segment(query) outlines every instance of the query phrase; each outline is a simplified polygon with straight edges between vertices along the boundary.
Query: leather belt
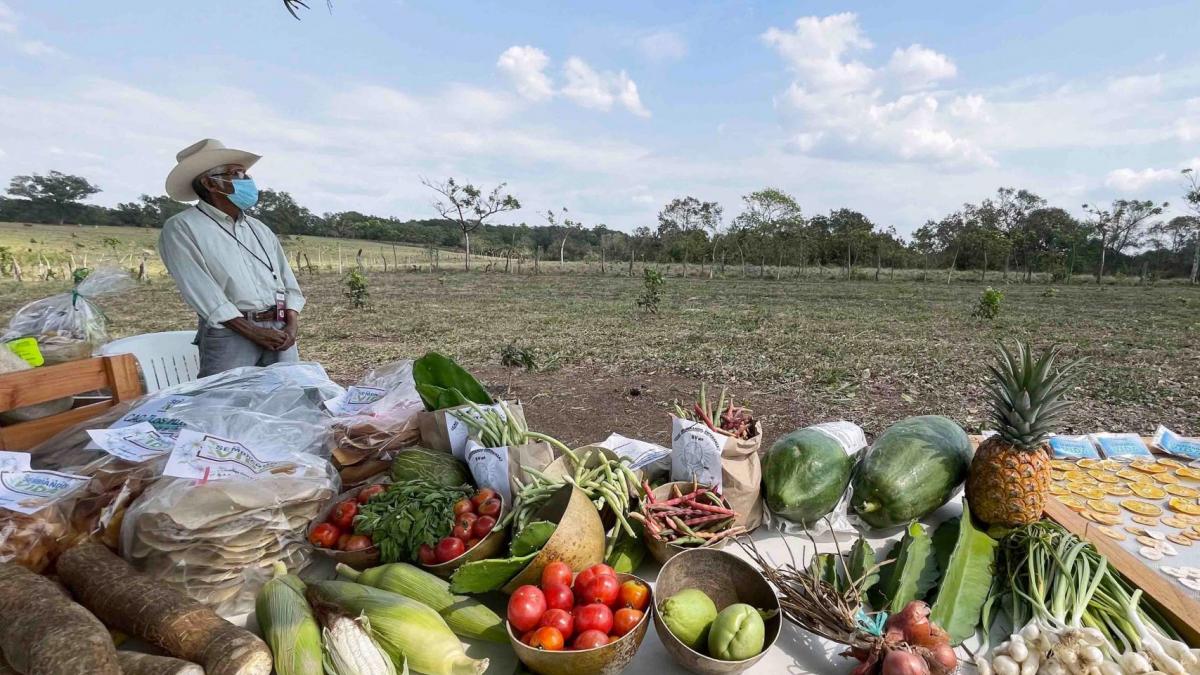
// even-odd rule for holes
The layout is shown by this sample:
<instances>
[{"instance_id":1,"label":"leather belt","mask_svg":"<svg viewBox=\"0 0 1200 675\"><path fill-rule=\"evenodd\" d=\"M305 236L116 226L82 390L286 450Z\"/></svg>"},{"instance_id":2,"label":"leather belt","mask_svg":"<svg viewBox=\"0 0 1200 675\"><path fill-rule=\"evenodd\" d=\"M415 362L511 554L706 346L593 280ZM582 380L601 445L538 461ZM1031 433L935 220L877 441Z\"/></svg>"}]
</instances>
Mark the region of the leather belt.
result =
<instances>
[{"instance_id":1,"label":"leather belt","mask_svg":"<svg viewBox=\"0 0 1200 675\"><path fill-rule=\"evenodd\" d=\"M264 322L276 320L276 310L272 308L266 310L255 312L251 311L247 311L243 313L248 320Z\"/></svg>"}]
</instances>

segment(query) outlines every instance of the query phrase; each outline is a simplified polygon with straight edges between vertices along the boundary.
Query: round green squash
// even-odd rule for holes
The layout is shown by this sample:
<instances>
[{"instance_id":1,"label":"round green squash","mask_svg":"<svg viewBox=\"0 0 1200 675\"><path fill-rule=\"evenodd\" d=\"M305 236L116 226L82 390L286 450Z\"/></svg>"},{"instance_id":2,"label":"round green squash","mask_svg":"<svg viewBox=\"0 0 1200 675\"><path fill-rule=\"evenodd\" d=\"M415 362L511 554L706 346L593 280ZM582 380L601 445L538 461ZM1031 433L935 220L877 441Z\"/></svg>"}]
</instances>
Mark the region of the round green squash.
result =
<instances>
[{"instance_id":1,"label":"round green squash","mask_svg":"<svg viewBox=\"0 0 1200 675\"><path fill-rule=\"evenodd\" d=\"M851 482L852 489L851 506L861 519L872 527L883 528L904 524L927 515L947 502L955 490L966 478L972 454L969 438L962 428L948 418L933 415L908 418L894 424L878 437L859 465Z\"/></svg>"},{"instance_id":2,"label":"round green squash","mask_svg":"<svg viewBox=\"0 0 1200 675\"><path fill-rule=\"evenodd\" d=\"M841 498L850 480L853 462L841 444L831 436L811 428L804 428L790 433L778 439L767 452L763 464L763 484L766 503L774 514L786 520L807 525L815 522L832 511Z\"/></svg>"}]
</instances>

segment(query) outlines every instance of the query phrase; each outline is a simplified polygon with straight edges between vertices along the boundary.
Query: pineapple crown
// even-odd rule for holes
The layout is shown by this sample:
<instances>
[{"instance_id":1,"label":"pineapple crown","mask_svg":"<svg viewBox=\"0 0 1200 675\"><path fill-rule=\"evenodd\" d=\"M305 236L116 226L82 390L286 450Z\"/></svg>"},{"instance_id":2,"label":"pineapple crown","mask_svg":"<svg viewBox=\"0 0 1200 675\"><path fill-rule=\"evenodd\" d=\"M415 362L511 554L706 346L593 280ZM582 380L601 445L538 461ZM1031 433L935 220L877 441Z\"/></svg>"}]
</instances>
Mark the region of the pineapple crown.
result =
<instances>
[{"instance_id":1,"label":"pineapple crown","mask_svg":"<svg viewBox=\"0 0 1200 675\"><path fill-rule=\"evenodd\" d=\"M1058 352L1056 345L1051 347L1036 359L1028 343L1018 342L1015 355L1001 344L996 365L991 365L992 381L986 386L996 431L1003 440L1019 448L1030 450L1040 447L1052 431L1061 415L1072 403L1061 398L1072 384L1074 369L1083 359L1075 360L1058 369L1054 367Z\"/></svg>"}]
</instances>

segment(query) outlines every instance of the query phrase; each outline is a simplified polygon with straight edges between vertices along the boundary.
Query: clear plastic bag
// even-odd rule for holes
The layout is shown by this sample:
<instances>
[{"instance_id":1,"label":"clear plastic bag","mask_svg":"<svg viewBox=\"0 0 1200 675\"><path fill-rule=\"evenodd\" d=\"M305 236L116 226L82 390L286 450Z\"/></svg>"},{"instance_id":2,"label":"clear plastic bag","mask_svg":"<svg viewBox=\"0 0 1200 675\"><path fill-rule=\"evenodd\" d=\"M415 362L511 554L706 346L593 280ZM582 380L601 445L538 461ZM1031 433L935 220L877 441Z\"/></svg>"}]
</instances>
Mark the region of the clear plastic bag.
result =
<instances>
[{"instance_id":1,"label":"clear plastic bag","mask_svg":"<svg viewBox=\"0 0 1200 675\"><path fill-rule=\"evenodd\" d=\"M69 514L86 478L58 472L17 469L0 472L0 562L14 562L39 573L51 565L60 553L80 538L80 533L70 526Z\"/></svg>"},{"instance_id":2,"label":"clear plastic bag","mask_svg":"<svg viewBox=\"0 0 1200 675\"><path fill-rule=\"evenodd\" d=\"M306 541L307 526L341 487L337 474L326 459L328 432L324 425L269 416L246 410L230 415L227 410L215 410L203 433L182 432L168 464L167 473L178 471L170 467L195 460L217 466L232 460L206 460L201 446L192 446L191 437L203 437L198 443L223 443L209 437L232 440L255 460L242 466L247 475L220 474L223 478L210 480L165 476L152 484L126 511L121 527L121 554L137 568L167 583L227 617L251 611L257 593L276 560L285 563L290 570L300 571L310 563L311 550Z\"/></svg>"},{"instance_id":3,"label":"clear plastic bag","mask_svg":"<svg viewBox=\"0 0 1200 675\"><path fill-rule=\"evenodd\" d=\"M95 348L108 342L108 321L96 301L102 297L119 293L134 287L136 283L126 272L111 268L102 268L92 272L71 291L32 302L19 309L11 319L7 330L0 340L7 341L23 337L33 337L38 340L41 353L47 365L66 362L90 357Z\"/></svg>"},{"instance_id":4,"label":"clear plastic bag","mask_svg":"<svg viewBox=\"0 0 1200 675\"><path fill-rule=\"evenodd\" d=\"M334 416L329 422L335 444L333 454L347 484L353 484L369 478L376 468L386 468L385 462L391 459L396 451L420 442L420 433L417 415L424 407L416 390L412 375L412 362L405 360L392 363L369 372L355 385L350 387L342 394L326 401L326 406Z\"/></svg>"},{"instance_id":5,"label":"clear plastic bag","mask_svg":"<svg viewBox=\"0 0 1200 675\"><path fill-rule=\"evenodd\" d=\"M807 526L782 517L771 510L764 501L763 525L787 534L821 536L831 531L836 534L854 534L859 532L857 516L853 515L850 508L851 489L848 485L838 502L830 513ZM867 452L866 436L860 426L847 421L842 420L813 425L807 428L818 431L835 440L848 454L855 466Z\"/></svg>"}]
</instances>

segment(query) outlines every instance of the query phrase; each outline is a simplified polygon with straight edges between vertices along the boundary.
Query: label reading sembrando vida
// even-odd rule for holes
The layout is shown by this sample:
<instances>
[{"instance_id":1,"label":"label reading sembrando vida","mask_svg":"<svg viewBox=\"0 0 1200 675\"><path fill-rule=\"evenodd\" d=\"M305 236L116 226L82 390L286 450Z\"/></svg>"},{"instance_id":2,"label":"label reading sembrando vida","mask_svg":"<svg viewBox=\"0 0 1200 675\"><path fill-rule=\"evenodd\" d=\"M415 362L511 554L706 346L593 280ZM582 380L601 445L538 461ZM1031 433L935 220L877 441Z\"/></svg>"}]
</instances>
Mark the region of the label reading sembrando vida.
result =
<instances>
[{"instance_id":1,"label":"label reading sembrando vida","mask_svg":"<svg viewBox=\"0 0 1200 675\"><path fill-rule=\"evenodd\" d=\"M18 512L29 515L36 512L86 485L90 478L46 470L17 470L15 471L0 471L0 508Z\"/></svg>"},{"instance_id":2,"label":"label reading sembrando vida","mask_svg":"<svg viewBox=\"0 0 1200 675\"><path fill-rule=\"evenodd\" d=\"M286 452L272 452L251 449L241 442L191 430L183 430L179 434L163 475L199 480L254 479L269 473L292 473L296 467Z\"/></svg>"}]
</instances>

